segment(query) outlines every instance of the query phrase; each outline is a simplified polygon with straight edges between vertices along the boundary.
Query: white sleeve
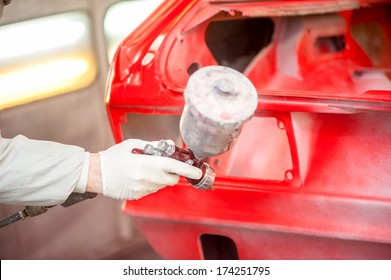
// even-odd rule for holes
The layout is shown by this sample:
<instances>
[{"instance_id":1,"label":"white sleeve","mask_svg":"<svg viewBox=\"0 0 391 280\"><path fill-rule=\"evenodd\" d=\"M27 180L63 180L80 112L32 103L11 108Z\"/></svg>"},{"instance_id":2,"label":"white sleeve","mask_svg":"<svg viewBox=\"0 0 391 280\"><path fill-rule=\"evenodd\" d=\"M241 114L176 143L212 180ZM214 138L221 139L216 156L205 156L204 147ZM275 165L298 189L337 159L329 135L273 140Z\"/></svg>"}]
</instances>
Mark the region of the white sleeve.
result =
<instances>
[{"instance_id":1,"label":"white sleeve","mask_svg":"<svg viewBox=\"0 0 391 280\"><path fill-rule=\"evenodd\" d=\"M43 206L56 205L65 201L72 192L84 193L86 188L89 165L89 153L80 147L47 141L32 140L20 135L12 139L2 138L0 134L0 203L36 206L35 205Z\"/></svg>"}]
</instances>

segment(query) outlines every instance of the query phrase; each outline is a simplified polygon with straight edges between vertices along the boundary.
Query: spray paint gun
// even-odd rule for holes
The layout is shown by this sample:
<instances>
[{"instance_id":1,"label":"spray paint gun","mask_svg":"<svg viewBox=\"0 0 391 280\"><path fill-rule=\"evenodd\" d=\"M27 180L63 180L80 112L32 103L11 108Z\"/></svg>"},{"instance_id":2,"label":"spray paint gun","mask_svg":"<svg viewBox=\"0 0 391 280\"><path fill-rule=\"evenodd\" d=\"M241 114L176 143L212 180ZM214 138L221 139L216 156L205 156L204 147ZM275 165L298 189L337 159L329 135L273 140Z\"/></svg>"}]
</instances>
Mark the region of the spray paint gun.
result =
<instances>
[{"instance_id":1,"label":"spray paint gun","mask_svg":"<svg viewBox=\"0 0 391 280\"><path fill-rule=\"evenodd\" d=\"M198 160L190 149L184 149L180 148L169 142L164 140L160 140L155 148L152 144L148 144L142 149L133 149L131 153L140 154L145 154L149 155L158 156L169 157L183 162L196 167L200 168L202 172L201 178L197 180L187 178L187 179L191 185L198 189L205 190L213 190L213 184L215 177L215 170L209 165L201 160Z\"/></svg>"},{"instance_id":2,"label":"spray paint gun","mask_svg":"<svg viewBox=\"0 0 391 280\"><path fill-rule=\"evenodd\" d=\"M140 153L157 156L164 156L173 158L200 168L203 173L201 179L197 180L187 179L194 187L204 190L212 190L215 177L215 171L211 166L206 163L207 157L219 155L226 152L232 147L239 135L243 126L253 115L256 109L258 102L258 96L255 88L248 78L241 73L233 69L222 66L207 66L198 70L191 75L184 92L185 106L181 116L180 125L180 131L182 138L188 149L184 150L163 140L160 141L157 148L151 145L147 145L143 150L137 149L133 150L134 153Z\"/></svg>"}]
</instances>

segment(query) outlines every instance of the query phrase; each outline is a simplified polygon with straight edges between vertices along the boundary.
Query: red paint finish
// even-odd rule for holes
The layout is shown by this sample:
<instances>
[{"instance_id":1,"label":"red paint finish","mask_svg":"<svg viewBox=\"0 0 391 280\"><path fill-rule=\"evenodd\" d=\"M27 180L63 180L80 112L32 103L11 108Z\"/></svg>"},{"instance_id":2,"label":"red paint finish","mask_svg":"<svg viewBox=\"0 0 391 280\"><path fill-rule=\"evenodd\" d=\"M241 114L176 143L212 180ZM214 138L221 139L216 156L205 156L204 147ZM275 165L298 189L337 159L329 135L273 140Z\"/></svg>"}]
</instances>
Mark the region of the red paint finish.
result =
<instances>
[{"instance_id":1,"label":"red paint finish","mask_svg":"<svg viewBox=\"0 0 391 280\"><path fill-rule=\"evenodd\" d=\"M136 30L125 39L118 49L112 64L106 99L108 114L116 142L123 141L121 124L126 122L128 114L180 115L184 105L182 94L192 68L220 64L241 70L254 84L259 95L258 109L254 118L246 125L235 146L226 154L209 159L209 164L216 170L215 191L203 191L192 188L184 178L175 186L167 188L137 201L126 201L123 211L131 216L154 248L163 258L178 259L205 259L205 245L201 244L200 237L205 234L229 237L234 243L240 259L391 259L391 105L391 1L324 1L166 1ZM220 22L231 22L221 29ZM261 41L256 41L257 36L263 36Z\"/></svg>"}]
</instances>

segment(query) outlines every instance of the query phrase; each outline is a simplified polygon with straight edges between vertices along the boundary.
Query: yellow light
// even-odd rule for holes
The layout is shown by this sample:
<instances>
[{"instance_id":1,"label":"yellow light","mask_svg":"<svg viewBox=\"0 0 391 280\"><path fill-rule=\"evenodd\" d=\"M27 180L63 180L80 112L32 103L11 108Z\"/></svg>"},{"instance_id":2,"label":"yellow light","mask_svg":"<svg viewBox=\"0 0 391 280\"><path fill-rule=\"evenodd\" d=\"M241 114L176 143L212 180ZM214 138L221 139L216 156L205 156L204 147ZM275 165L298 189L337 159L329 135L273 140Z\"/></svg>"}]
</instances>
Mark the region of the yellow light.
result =
<instances>
[{"instance_id":1,"label":"yellow light","mask_svg":"<svg viewBox=\"0 0 391 280\"><path fill-rule=\"evenodd\" d=\"M89 17L85 12L75 11L11 24L0 27L0 110L23 104L56 95L81 89L88 86L94 81L97 71L91 40L91 26Z\"/></svg>"},{"instance_id":2,"label":"yellow light","mask_svg":"<svg viewBox=\"0 0 391 280\"><path fill-rule=\"evenodd\" d=\"M65 59L59 59L45 63L24 68L20 70L10 72L0 75L0 110L25 103L26 103L54 95L75 90L86 86L92 82L96 74L96 72L93 61L88 57L74 57Z\"/></svg>"}]
</instances>

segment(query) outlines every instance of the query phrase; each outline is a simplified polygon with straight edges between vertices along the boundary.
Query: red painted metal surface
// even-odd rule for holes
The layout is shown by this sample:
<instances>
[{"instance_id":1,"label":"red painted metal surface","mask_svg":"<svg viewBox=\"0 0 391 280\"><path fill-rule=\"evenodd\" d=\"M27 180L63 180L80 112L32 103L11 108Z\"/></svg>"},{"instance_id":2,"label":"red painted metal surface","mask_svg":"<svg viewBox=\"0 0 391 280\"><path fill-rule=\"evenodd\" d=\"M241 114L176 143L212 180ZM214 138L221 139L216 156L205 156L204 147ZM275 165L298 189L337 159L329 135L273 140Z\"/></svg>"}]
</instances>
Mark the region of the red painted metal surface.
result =
<instances>
[{"instance_id":1,"label":"red painted metal surface","mask_svg":"<svg viewBox=\"0 0 391 280\"><path fill-rule=\"evenodd\" d=\"M184 104L182 93L193 68L221 64L242 71L254 84L260 97L256 115L245 127L233 149L223 155L208 159L217 174L214 191L202 191L192 188L183 177L175 187L169 187L138 201L127 201L122 210L131 216L154 248L163 258L182 259L229 258L224 250L210 242L204 242L203 236L227 237L232 240L240 259L391 259L391 105L391 6L390 1L189 1L166 1L137 29L125 39L118 49L113 61L108 83L106 101L109 118L117 143L127 137L137 137L138 126L130 133L126 131L133 124L144 120L143 126L157 131L153 138L165 138L158 133L176 125ZM178 137L178 132L173 129L173 138Z\"/></svg>"}]
</instances>

